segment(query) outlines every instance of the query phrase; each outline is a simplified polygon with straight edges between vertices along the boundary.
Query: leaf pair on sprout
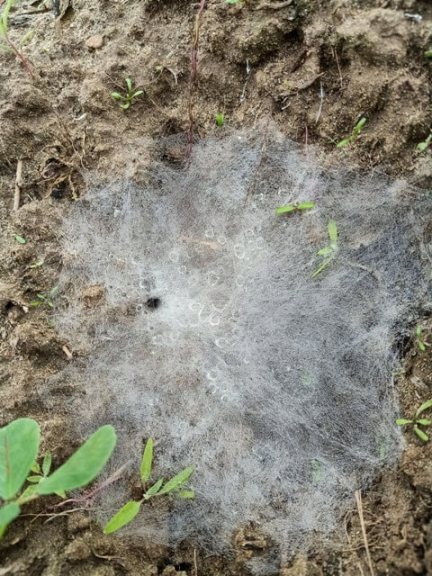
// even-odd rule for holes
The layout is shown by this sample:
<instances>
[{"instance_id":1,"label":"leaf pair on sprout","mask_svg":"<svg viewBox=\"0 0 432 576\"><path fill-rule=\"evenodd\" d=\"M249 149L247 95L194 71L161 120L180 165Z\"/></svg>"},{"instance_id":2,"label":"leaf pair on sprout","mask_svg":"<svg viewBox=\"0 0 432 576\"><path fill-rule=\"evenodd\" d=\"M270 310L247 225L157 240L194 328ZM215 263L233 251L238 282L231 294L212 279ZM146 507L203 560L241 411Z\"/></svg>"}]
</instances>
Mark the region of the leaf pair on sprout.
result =
<instances>
[{"instance_id":1,"label":"leaf pair on sprout","mask_svg":"<svg viewBox=\"0 0 432 576\"><path fill-rule=\"evenodd\" d=\"M20 515L22 505L41 496L56 494L63 497L67 491L73 490L86 486L96 478L102 470L111 455L116 443L116 434L112 426L107 425L100 428L61 466L51 474L52 459L50 454L46 452L41 466L37 463L40 441L40 428L37 422L28 418L20 418L0 429L0 500L2 504L0 508L0 539L4 534L9 524ZM28 486L24 488L26 482L30 482ZM31 472L35 474L29 476Z\"/></svg>"},{"instance_id":2,"label":"leaf pair on sprout","mask_svg":"<svg viewBox=\"0 0 432 576\"><path fill-rule=\"evenodd\" d=\"M426 418L420 417L424 412L432 408L432 398L422 404L417 410L413 418L411 419L402 418L395 421L398 426L412 426L413 431L422 442L426 442L429 440L429 436L423 429L424 427L428 427L432 424L432 420Z\"/></svg>"},{"instance_id":3,"label":"leaf pair on sprout","mask_svg":"<svg viewBox=\"0 0 432 576\"><path fill-rule=\"evenodd\" d=\"M104 533L107 534L113 533L130 523L138 514L144 501L146 501L157 496L167 495L172 493L183 499L193 499L196 493L191 489L184 489L185 485L194 471L194 467L190 466L185 468L165 483L163 478L158 479L157 481L148 486L152 474L153 462L153 439L149 438L145 447L140 467L140 478L144 493L140 501L130 500L108 521L104 528Z\"/></svg>"},{"instance_id":4,"label":"leaf pair on sprout","mask_svg":"<svg viewBox=\"0 0 432 576\"><path fill-rule=\"evenodd\" d=\"M132 84L132 80L126 77L125 82L127 89L124 94L117 92L112 92L111 96L114 100L118 101L121 109L125 111L130 107L134 99L144 93L143 90L138 90L134 91Z\"/></svg>"},{"instance_id":5,"label":"leaf pair on sprout","mask_svg":"<svg viewBox=\"0 0 432 576\"><path fill-rule=\"evenodd\" d=\"M327 245L322 248L317 252L317 256L323 258L323 260L319 267L313 272L312 277L313 279L317 276L330 265L337 253L338 249L338 231L336 223L334 220L330 220L327 227L329 241Z\"/></svg>"},{"instance_id":6,"label":"leaf pair on sprout","mask_svg":"<svg viewBox=\"0 0 432 576\"><path fill-rule=\"evenodd\" d=\"M288 214L298 212L302 212L311 209L315 208L315 202L311 201L307 201L299 203L298 202L281 206L281 207L276 208L276 215Z\"/></svg>"}]
</instances>

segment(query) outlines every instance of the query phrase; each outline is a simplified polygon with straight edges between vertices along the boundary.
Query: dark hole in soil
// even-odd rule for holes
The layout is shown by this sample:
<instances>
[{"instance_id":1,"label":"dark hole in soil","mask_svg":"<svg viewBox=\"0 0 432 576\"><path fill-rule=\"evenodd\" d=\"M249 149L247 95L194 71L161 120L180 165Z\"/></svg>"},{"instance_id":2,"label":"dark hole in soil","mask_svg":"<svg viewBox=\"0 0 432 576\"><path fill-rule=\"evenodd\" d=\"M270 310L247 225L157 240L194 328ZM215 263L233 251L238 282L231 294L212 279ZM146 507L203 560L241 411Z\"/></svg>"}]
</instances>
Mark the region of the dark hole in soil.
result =
<instances>
[{"instance_id":1,"label":"dark hole in soil","mask_svg":"<svg viewBox=\"0 0 432 576\"><path fill-rule=\"evenodd\" d=\"M157 297L152 297L148 299L145 304L147 308L151 309L149 310L154 310L158 308L161 304L161 299Z\"/></svg>"}]
</instances>

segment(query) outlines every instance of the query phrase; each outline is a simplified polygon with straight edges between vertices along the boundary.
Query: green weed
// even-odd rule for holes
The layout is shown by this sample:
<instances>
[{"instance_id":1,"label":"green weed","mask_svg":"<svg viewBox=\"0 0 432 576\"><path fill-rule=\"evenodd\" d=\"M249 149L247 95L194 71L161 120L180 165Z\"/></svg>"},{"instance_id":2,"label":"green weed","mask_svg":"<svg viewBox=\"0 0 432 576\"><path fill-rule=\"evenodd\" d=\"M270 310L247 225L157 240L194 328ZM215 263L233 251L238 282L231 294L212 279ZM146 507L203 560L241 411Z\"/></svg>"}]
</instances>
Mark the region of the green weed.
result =
<instances>
[{"instance_id":1,"label":"green weed","mask_svg":"<svg viewBox=\"0 0 432 576\"><path fill-rule=\"evenodd\" d=\"M114 100L118 101L121 109L125 111L125 110L129 109L134 99L143 94L143 90L135 90L133 87L131 78L126 78L125 83L127 88L126 93L122 94L118 92L112 92L111 96Z\"/></svg>"},{"instance_id":2,"label":"green weed","mask_svg":"<svg viewBox=\"0 0 432 576\"><path fill-rule=\"evenodd\" d=\"M428 149L432 142L432 131L427 138L423 141L417 144L417 149L420 153L425 151Z\"/></svg>"},{"instance_id":3,"label":"green weed","mask_svg":"<svg viewBox=\"0 0 432 576\"><path fill-rule=\"evenodd\" d=\"M406 426L408 425L412 427L413 431L422 442L427 442L429 439L429 435L425 432L423 428L428 428L432 424L432 420L425 418L420 417L425 411L432 408L432 398L422 404L417 410L415 414L411 419L402 418L395 421L398 426Z\"/></svg>"},{"instance_id":4,"label":"green weed","mask_svg":"<svg viewBox=\"0 0 432 576\"><path fill-rule=\"evenodd\" d=\"M289 204L276 208L276 215L288 214L298 212L302 212L314 208L316 204L312 201L304 201L306 202Z\"/></svg>"},{"instance_id":5,"label":"green weed","mask_svg":"<svg viewBox=\"0 0 432 576\"><path fill-rule=\"evenodd\" d=\"M54 308L54 300L58 293L58 286L54 286L49 292L45 293L38 293L33 301L29 302L31 307L37 307L45 305L50 308Z\"/></svg>"},{"instance_id":6,"label":"green weed","mask_svg":"<svg viewBox=\"0 0 432 576\"><path fill-rule=\"evenodd\" d=\"M19 516L23 505L42 496L57 494L63 496L69 491L85 487L99 475L112 453L116 443L116 434L113 427L108 425L103 426L93 433L75 453L59 468L50 474L52 461L50 453L46 453L41 466L37 463L40 441L40 428L37 422L28 418L20 418L0 429L0 539L2 538L9 524ZM26 482L30 483L25 487Z\"/></svg>"},{"instance_id":7,"label":"green weed","mask_svg":"<svg viewBox=\"0 0 432 576\"><path fill-rule=\"evenodd\" d=\"M215 117L215 122L218 127L222 127L224 125L225 121L224 114L222 113L217 113Z\"/></svg>"},{"instance_id":8,"label":"green weed","mask_svg":"<svg viewBox=\"0 0 432 576\"><path fill-rule=\"evenodd\" d=\"M336 145L337 148L342 148L347 146L353 143L360 135L367 121L366 117L361 117L354 127L351 134L347 137L339 141Z\"/></svg>"},{"instance_id":9,"label":"green weed","mask_svg":"<svg viewBox=\"0 0 432 576\"><path fill-rule=\"evenodd\" d=\"M425 337L423 331L423 329L421 325L417 325L415 333L416 337L416 343L418 348L421 352L425 352L427 347L431 346L430 345L429 343L425 341Z\"/></svg>"},{"instance_id":10,"label":"green weed","mask_svg":"<svg viewBox=\"0 0 432 576\"><path fill-rule=\"evenodd\" d=\"M147 442L144 451L140 467L140 477L143 488L143 495L140 501L130 500L108 521L104 528L104 534L114 533L131 522L139 513L143 503L152 498L173 493L181 498L188 499L194 498L195 494L193 490L183 488L194 471L194 466L189 466L181 471L165 483L163 477L153 483L149 482L152 474L153 462L153 441L151 437Z\"/></svg>"},{"instance_id":11,"label":"green weed","mask_svg":"<svg viewBox=\"0 0 432 576\"><path fill-rule=\"evenodd\" d=\"M27 244L27 239L19 235L14 235L14 238L17 243L22 244L22 245Z\"/></svg>"},{"instance_id":12,"label":"green weed","mask_svg":"<svg viewBox=\"0 0 432 576\"><path fill-rule=\"evenodd\" d=\"M424 52L424 57L429 58L431 58L432 60L432 49L429 49Z\"/></svg>"},{"instance_id":13,"label":"green weed","mask_svg":"<svg viewBox=\"0 0 432 576\"><path fill-rule=\"evenodd\" d=\"M324 270L328 267L336 255L338 250L338 232L336 223L334 220L330 220L327 227L329 241L328 244L317 252L317 256L323 258L323 260L319 267L312 273L312 278L314 278L320 274Z\"/></svg>"}]
</instances>

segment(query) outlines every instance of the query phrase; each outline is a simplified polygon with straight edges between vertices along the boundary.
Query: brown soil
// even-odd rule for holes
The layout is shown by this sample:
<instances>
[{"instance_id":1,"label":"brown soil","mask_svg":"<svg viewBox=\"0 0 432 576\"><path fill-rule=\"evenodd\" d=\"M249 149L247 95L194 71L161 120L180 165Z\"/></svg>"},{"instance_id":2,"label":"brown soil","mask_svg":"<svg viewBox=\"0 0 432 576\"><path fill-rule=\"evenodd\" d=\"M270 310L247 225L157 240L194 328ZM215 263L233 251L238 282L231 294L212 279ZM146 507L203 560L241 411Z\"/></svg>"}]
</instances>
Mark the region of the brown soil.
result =
<instances>
[{"instance_id":1,"label":"brown soil","mask_svg":"<svg viewBox=\"0 0 432 576\"><path fill-rule=\"evenodd\" d=\"M36 75L33 80L12 53L0 52L2 97L0 104L0 220L2 239L0 253L0 425L22 415L33 417L43 425L44 447L52 450L58 465L78 443L61 401L75 391L67 386L54 388L56 411L48 413L38 394L38 384L69 362L64 339L51 326L47 306L29 307L38 292L48 292L55 284L62 261L60 247L62 213L83 193L92 174L141 180L149 160L148 139L189 131L191 53L197 4L183 0L61 0L60 16L54 20L50 2L21 2L11 16L10 38L18 47L25 36L23 51ZM201 19L198 78L191 95L195 137L217 132L214 116L222 111L227 127L254 126L259 120L271 118L292 140L316 145L328 162L354 163L364 171L379 165L393 176L402 176L425 188L432 187L432 150L418 153L415 146L429 135L432 124L431 94L432 62L422 54L432 47L432 5L429 0L247 0L231 6L222 0L209 0ZM0 548L0 575L197 575L248 574L245 563L251 556L264 554L269 545L252 526L236 535L234 558L214 558L188 544L174 551L144 543L107 537L81 512L49 519L53 503L38 504L11 527ZM407 447L398 468L383 475L363 498L363 515L375 574L397 575L432 574L432 443L423 446L407 431ZM359 516L354 504L346 519L346 541L323 547L312 557L281 560L280 576L369 574ZM397 383L403 412L409 414L424 400L432 397L432 353L420 353L414 342L409 342L404 372ZM126 76L145 91L125 113L109 95L121 89ZM347 136L362 115L368 119L362 134L351 147L337 149L334 143ZM19 211L12 210L18 159L24 163ZM16 242L15 233L27 239L26 245Z\"/></svg>"}]
</instances>

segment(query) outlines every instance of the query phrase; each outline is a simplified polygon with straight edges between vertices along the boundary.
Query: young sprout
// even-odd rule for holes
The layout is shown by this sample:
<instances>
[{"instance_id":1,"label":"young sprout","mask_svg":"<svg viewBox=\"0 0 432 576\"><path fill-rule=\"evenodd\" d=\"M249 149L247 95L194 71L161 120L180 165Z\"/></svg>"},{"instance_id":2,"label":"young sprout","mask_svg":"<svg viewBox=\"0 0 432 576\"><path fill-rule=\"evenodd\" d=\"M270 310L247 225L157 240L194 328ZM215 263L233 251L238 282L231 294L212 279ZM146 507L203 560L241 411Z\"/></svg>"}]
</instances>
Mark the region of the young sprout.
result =
<instances>
[{"instance_id":1,"label":"young sprout","mask_svg":"<svg viewBox=\"0 0 432 576\"><path fill-rule=\"evenodd\" d=\"M429 343L425 341L425 337L423 331L423 329L421 325L417 325L416 328L415 335L416 333L416 343L418 348L421 352L425 352L427 347L431 346L430 345Z\"/></svg>"},{"instance_id":2,"label":"young sprout","mask_svg":"<svg viewBox=\"0 0 432 576\"><path fill-rule=\"evenodd\" d=\"M224 124L225 119L224 118L224 114L222 113L217 113L215 117L215 122L218 127L222 127Z\"/></svg>"},{"instance_id":3,"label":"young sprout","mask_svg":"<svg viewBox=\"0 0 432 576\"><path fill-rule=\"evenodd\" d=\"M296 212L301 212L312 209L316 206L315 202L311 201L307 201L299 203L297 201L296 203L284 205L276 208L276 214L278 215L295 213Z\"/></svg>"},{"instance_id":4,"label":"young sprout","mask_svg":"<svg viewBox=\"0 0 432 576\"><path fill-rule=\"evenodd\" d=\"M16 242L23 245L27 243L27 240L23 237L19 235L14 235L14 238Z\"/></svg>"},{"instance_id":5,"label":"young sprout","mask_svg":"<svg viewBox=\"0 0 432 576\"><path fill-rule=\"evenodd\" d=\"M336 255L338 248L337 242L338 240L338 232L336 223L334 220L330 220L327 227L329 241L327 245L322 248L317 252L317 256L323 257L323 260L319 267L312 273L312 278L314 278L320 274L324 269L328 267Z\"/></svg>"},{"instance_id":6,"label":"young sprout","mask_svg":"<svg viewBox=\"0 0 432 576\"><path fill-rule=\"evenodd\" d=\"M58 286L54 286L48 293L39 293L36 295L36 299L30 302L30 307L38 307L44 305L48 306L50 308L54 308L54 300L58 292Z\"/></svg>"},{"instance_id":7,"label":"young sprout","mask_svg":"<svg viewBox=\"0 0 432 576\"><path fill-rule=\"evenodd\" d=\"M417 144L417 149L420 153L425 151L428 149L432 142L432 131L427 138L423 141Z\"/></svg>"},{"instance_id":8,"label":"young sprout","mask_svg":"<svg viewBox=\"0 0 432 576\"><path fill-rule=\"evenodd\" d=\"M417 410L413 418L409 419L402 418L395 421L398 426L405 426L407 425L412 426L413 431L422 442L427 442L429 439L429 435L420 427L428 427L432 424L432 420L425 418L420 417L423 412L432 408L432 398L423 403Z\"/></svg>"},{"instance_id":9,"label":"young sprout","mask_svg":"<svg viewBox=\"0 0 432 576\"><path fill-rule=\"evenodd\" d=\"M139 513L143 502L158 496L167 495L172 493L183 499L192 499L196 496L194 490L183 488L194 471L194 467L190 466L184 469L164 483L164 479L160 478L155 482L149 482L152 474L153 462L153 439L149 438L146 444L143 455L139 471L143 491L141 501L130 500L108 521L103 530L105 534L111 534L130 523Z\"/></svg>"},{"instance_id":10,"label":"young sprout","mask_svg":"<svg viewBox=\"0 0 432 576\"><path fill-rule=\"evenodd\" d=\"M424 52L424 57L429 58L431 58L432 60L432 49L429 49Z\"/></svg>"},{"instance_id":11,"label":"young sprout","mask_svg":"<svg viewBox=\"0 0 432 576\"><path fill-rule=\"evenodd\" d=\"M132 80L126 77L125 82L127 90L124 94L117 92L112 92L111 96L114 100L118 101L121 109L125 111L130 107L134 99L144 93L143 90L138 90L134 91L132 84Z\"/></svg>"},{"instance_id":12,"label":"young sprout","mask_svg":"<svg viewBox=\"0 0 432 576\"><path fill-rule=\"evenodd\" d=\"M361 117L359 121L355 125L352 131L351 135L339 141L336 145L337 148L342 148L353 143L357 139L361 133L367 121L366 117Z\"/></svg>"}]
</instances>

